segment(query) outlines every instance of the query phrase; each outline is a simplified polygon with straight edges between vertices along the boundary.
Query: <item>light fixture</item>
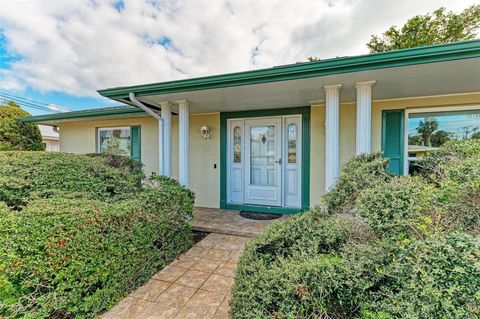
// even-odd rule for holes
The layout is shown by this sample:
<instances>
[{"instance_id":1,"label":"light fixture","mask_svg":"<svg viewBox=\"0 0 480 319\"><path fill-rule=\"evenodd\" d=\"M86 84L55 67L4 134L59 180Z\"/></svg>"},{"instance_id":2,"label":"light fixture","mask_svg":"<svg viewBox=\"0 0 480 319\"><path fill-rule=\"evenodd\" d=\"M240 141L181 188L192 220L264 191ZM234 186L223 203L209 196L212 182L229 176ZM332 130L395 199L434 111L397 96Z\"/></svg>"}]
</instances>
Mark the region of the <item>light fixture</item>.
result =
<instances>
[{"instance_id":1,"label":"light fixture","mask_svg":"<svg viewBox=\"0 0 480 319\"><path fill-rule=\"evenodd\" d=\"M203 138L205 139L209 139L210 137L210 131L208 126L204 125L205 126L202 126L200 130Z\"/></svg>"}]
</instances>

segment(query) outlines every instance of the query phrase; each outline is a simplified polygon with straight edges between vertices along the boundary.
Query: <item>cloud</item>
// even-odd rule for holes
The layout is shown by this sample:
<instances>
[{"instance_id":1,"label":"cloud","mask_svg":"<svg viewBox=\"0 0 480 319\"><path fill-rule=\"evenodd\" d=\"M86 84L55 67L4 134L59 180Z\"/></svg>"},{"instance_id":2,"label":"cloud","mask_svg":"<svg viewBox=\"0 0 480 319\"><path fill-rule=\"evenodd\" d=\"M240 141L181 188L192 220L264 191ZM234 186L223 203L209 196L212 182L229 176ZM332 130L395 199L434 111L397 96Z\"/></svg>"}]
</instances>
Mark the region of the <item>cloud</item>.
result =
<instances>
[{"instance_id":1,"label":"cloud","mask_svg":"<svg viewBox=\"0 0 480 319\"><path fill-rule=\"evenodd\" d=\"M31 1L3 0L0 15L0 30L9 53L17 57L0 71L0 89L21 90L28 87L45 92L62 92L78 96L97 96L96 89L163 81L274 66L304 60L309 56L324 58L367 53L365 45L371 34L379 34L392 25L400 25L413 15L427 13L441 6L454 10L461 10L474 2L469 0L444 1L440 0L421 1L413 0L396 1L354 0L296 1L282 0L249 1L209 0L174 1L170 0L125 0Z\"/></svg>"}]
</instances>

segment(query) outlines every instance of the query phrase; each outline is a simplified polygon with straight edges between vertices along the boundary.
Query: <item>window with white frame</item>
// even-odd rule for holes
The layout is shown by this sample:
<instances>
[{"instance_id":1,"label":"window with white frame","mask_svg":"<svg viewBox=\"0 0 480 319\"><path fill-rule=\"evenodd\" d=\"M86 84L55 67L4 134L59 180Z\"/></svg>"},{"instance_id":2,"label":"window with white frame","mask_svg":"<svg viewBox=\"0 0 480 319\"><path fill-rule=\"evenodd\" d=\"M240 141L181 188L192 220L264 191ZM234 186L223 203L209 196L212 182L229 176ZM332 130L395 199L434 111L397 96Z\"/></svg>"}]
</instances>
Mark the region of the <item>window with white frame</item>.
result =
<instances>
[{"instance_id":1,"label":"window with white frame","mask_svg":"<svg viewBox=\"0 0 480 319\"><path fill-rule=\"evenodd\" d=\"M131 131L130 127L114 127L110 128L98 128L97 133L97 153L103 153L117 155L130 156L131 148Z\"/></svg>"},{"instance_id":2,"label":"window with white frame","mask_svg":"<svg viewBox=\"0 0 480 319\"><path fill-rule=\"evenodd\" d=\"M418 167L417 163L425 156L438 148L448 141L453 140L461 140L480 139L480 106L476 107L460 108L448 108L444 110L434 111L411 111L408 113L407 126L407 173L413 173Z\"/></svg>"}]
</instances>

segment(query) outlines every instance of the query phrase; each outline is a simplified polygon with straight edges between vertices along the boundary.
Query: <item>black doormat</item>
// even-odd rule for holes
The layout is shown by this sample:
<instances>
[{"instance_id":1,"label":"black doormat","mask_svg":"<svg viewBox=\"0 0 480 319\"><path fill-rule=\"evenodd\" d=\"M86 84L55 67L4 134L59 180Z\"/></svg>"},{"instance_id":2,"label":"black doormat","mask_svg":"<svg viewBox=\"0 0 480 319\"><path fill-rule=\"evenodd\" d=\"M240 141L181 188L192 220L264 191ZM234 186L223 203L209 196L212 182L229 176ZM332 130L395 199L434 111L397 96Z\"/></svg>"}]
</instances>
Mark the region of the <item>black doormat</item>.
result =
<instances>
[{"instance_id":1,"label":"black doormat","mask_svg":"<svg viewBox=\"0 0 480 319\"><path fill-rule=\"evenodd\" d=\"M247 211L241 211L240 214L240 216L247 219L256 220L271 220L281 218L282 216L281 214L263 213Z\"/></svg>"}]
</instances>

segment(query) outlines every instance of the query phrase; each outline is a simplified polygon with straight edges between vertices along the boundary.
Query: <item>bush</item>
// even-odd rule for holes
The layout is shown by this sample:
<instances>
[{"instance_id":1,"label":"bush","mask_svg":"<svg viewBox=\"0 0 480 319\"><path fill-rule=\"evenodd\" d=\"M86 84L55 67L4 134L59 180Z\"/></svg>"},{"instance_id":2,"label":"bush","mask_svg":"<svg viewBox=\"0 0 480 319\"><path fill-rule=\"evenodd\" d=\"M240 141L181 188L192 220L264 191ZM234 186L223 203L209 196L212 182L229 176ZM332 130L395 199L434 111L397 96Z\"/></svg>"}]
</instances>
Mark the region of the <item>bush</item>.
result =
<instances>
[{"instance_id":1,"label":"bush","mask_svg":"<svg viewBox=\"0 0 480 319\"><path fill-rule=\"evenodd\" d=\"M0 151L16 150L31 151L43 151L44 147L40 131L37 125L33 123L22 123L18 121L21 118L30 116L30 114L20 108L20 106L13 102L9 102L6 104L0 105Z\"/></svg>"},{"instance_id":2,"label":"bush","mask_svg":"<svg viewBox=\"0 0 480 319\"><path fill-rule=\"evenodd\" d=\"M380 153L375 153L371 154L362 154L352 159L345 164L336 183L333 187L323 198L323 202L330 213L351 213L354 208L357 198L363 190L374 186L383 181L387 181L391 178L391 174L387 173L386 169L388 165L388 159L383 158Z\"/></svg>"},{"instance_id":3,"label":"bush","mask_svg":"<svg viewBox=\"0 0 480 319\"><path fill-rule=\"evenodd\" d=\"M421 235L430 231L431 223L427 217L431 202L432 190L428 185L418 178L410 177L396 177L385 183L381 183L363 191L359 197L357 205L359 213L373 230L384 236L388 236Z\"/></svg>"},{"instance_id":4,"label":"bush","mask_svg":"<svg viewBox=\"0 0 480 319\"><path fill-rule=\"evenodd\" d=\"M92 157L98 157L104 159L105 163L109 166L118 168L123 169L136 176L140 182L145 176L143 170L143 165L140 161L134 160L126 156L117 155L105 153L91 153L85 155Z\"/></svg>"},{"instance_id":5,"label":"bush","mask_svg":"<svg viewBox=\"0 0 480 319\"><path fill-rule=\"evenodd\" d=\"M0 201L4 201L8 206L19 209L33 199L38 198L45 198L57 196L112 201L133 196L140 189L142 174L132 174L127 170L108 166L103 158L95 158L87 156L62 153L38 152L0 152Z\"/></svg>"},{"instance_id":6,"label":"bush","mask_svg":"<svg viewBox=\"0 0 480 319\"><path fill-rule=\"evenodd\" d=\"M1 262L0 315L28 318L92 318L99 312L109 307L134 288L141 284L191 245L192 239L191 230L187 220L191 217L193 198L191 193L172 180L161 178L155 178L151 181L159 185L146 186L145 190L137 194L139 198L108 203L100 200L51 198L34 200L21 210L13 213L4 210L0 219Z\"/></svg>"},{"instance_id":7,"label":"bush","mask_svg":"<svg viewBox=\"0 0 480 319\"><path fill-rule=\"evenodd\" d=\"M461 233L453 233L445 236L435 236L424 241L414 240L401 248L394 261L386 269L391 282L381 286L380 290L363 303L362 308L373 314L388 314L388 318L477 318L480 311L480 238Z\"/></svg>"},{"instance_id":8,"label":"bush","mask_svg":"<svg viewBox=\"0 0 480 319\"><path fill-rule=\"evenodd\" d=\"M276 222L268 226L266 230L248 243L239 263L231 303L232 318L308 318L311 314L330 313L344 314L346 307L341 304L346 298L340 299L339 289L352 289L343 286L338 273L343 260L335 255L346 246L359 242L368 242L374 240L374 236L357 220L347 215L330 216L319 210L313 210L302 215L293 217L285 221Z\"/></svg>"},{"instance_id":9,"label":"bush","mask_svg":"<svg viewBox=\"0 0 480 319\"><path fill-rule=\"evenodd\" d=\"M231 303L232 318L361 318L365 319L410 318L477 318L480 310L480 238L471 234L480 234L480 141L469 141L456 144L451 143L420 163L423 167L417 177L394 177L385 172L387 162L376 154L360 156L347 163L336 185L324 198L327 211L315 210L293 218L273 224L248 244L238 266ZM356 219L357 211L362 219Z\"/></svg>"}]
</instances>

